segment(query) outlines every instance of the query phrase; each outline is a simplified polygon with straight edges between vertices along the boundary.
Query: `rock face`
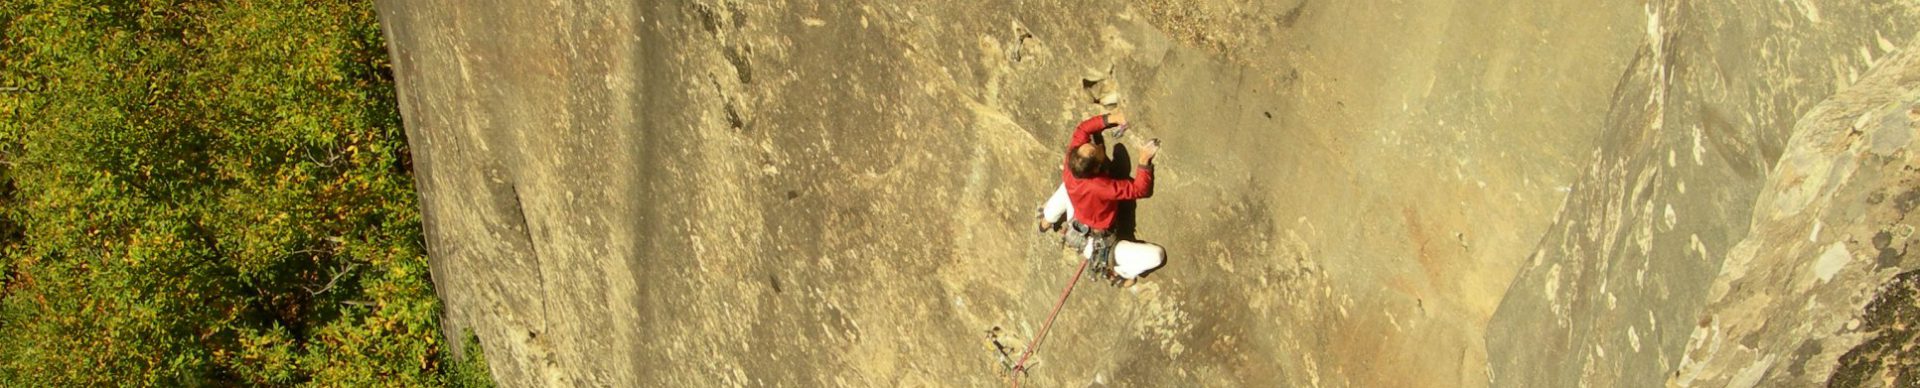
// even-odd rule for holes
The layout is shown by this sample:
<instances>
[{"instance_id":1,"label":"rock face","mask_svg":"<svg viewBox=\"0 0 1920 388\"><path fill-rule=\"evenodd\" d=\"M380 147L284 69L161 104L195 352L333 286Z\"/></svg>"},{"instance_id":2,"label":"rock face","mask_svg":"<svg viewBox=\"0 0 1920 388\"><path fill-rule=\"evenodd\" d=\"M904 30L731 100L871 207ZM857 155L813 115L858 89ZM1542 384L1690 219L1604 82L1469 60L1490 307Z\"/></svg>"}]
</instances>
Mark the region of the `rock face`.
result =
<instances>
[{"instance_id":1,"label":"rock face","mask_svg":"<svg viewBox=\"0 0 1920 388\"><path fill-rule=\"evenodd\" d=\"M1750 233L1731 249L1709 289L1708 303L1693 330L1679 368L1670 382L1680 385L1725 386L1806 386L1827 383L1836 386L1920 386L1920 369L1916 369L1913 328L1920 320L1915 314L1914 289L1920 261L1909 257L1920 194L1920 141L1920 54L1911 48L1880 63L1859 82L1813 108L1798 124L1777 166L1769 173L1756 204Z\"/></svg>"},{"instance_id":2,"label":"rock face","mask_svg":"<svg viewBox=\"0 0 1920 388\"><path fill-rule=\"evenodd\" d=\"M1615 4L1568 0L1364 2L1269 1L855 2L834 1L462 2L380 1L414 159L437 289L445 303L448 337L476 333L498 380L508 386L987 386L1007 383L983 335L997 326L1015 348L1034 336L1078 262L1053 237L1033 232L1033 211L1055 187L1070 125L1115 104L1138 123L1111 147L1117 161L1149 137L1164 140L1154 197L1122 208L1122 230L1169 249L1169 264L1128 290L1082 281L1069 299L1024 383L1034 386L1484 386L1655 385L1686 372L1687 381L1717 381L1714 365L1773 354L1782 366L1797 352L1742 341L1688 347L1715 279L1734 242L1749 238L1748 218L1769 168L1786 153L1790 124L1912 34L1916 3ZM1861 360L1903 337L1874 320L1861 321ZM1823 267L1826 285L1871 278L1857 259ZM1848 248L1852 255L1907 240L1897 229L1882 244ZM1739 331L1735 314L1722 313L1707 326ZM1822 344L1815 354L1850 352Z\"/></svg>"},{"instance_id":3,"label":"rock face","mask_svg":"<svg viewBox=\"0 0 1920 388\"><path fill-rule=\"evenodd\" d=\"M1781 157L1794 123L1815 104L1858 81L1864 68L1835 68L1841 60L1865 66L1882 60L1915 30L1884 3L1853 2L1811 6L1728 2L1657 2L1647 8L1644 43L1611 98L1605 134L1555 220L1510 286L1487 331L1493 386L1655 386L1667 380L1676 367L1725 259L1747 235L1749 219L1768 172Z\"/></svg>"}]
</instances>

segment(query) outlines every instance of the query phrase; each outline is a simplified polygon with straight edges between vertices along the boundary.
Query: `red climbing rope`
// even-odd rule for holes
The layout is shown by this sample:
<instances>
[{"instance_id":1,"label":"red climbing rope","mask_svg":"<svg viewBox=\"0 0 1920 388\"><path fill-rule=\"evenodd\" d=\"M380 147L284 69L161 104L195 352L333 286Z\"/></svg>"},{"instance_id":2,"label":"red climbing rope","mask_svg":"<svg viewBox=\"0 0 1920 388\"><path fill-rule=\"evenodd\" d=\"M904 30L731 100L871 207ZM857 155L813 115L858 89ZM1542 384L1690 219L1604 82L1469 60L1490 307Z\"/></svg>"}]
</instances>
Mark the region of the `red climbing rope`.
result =
<instances>
[{"instance_id":1,"label":"red climbing rope","mask_svg":"<svg viewBox=\"0 0 1920 388\"><path fill-rule=\"evenodd\" d=\"M1083 273L1090 260L1083 260L1069 283L1063 290L1059 299L1040 330L1036 335L1031 345L1027 347L1020 359L1012 368L1009 376L1012 381L1012 387L1018 388L1020 375L1024 372L1025 365L1031 355L1037 351L1062 307Z\"/></svg>"}]
</instances>

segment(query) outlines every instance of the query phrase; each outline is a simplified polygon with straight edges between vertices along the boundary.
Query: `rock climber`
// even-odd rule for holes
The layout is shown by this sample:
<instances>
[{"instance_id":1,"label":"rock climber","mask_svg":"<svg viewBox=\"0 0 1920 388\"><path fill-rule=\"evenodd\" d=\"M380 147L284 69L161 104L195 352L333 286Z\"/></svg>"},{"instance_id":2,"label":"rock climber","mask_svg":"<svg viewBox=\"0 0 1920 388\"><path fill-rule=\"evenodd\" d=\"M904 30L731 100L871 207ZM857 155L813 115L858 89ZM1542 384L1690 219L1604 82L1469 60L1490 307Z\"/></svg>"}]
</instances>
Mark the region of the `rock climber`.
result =
<instances>
[{"instance_id":1,"label":"rock climber","mask_svg":"<svg viewBox=\"0 0 1920 388\"><path fill-rule=\"evenodd\" d=\"M1148 244L1119 241L1112 228L1117 210L1122 202L1150 197L1153 192L1153 160L1159 148L1156 140L1141 146L1141 154L1132 177L1112 176L1103 171L1109 160L1104 146L1095 136L1109 128L1124 130L1128 122L1124 113L1117 110L1111 113L1090 117L1076 126L1069 142L1062 175L1063 184L1043 208L1041 229L1046 230L1065 213L1071 221L1065 232L1068 245L1081 249L1083 257L1094 261L1095 273L1129 285L1140 275L1164 263L1163 252L1159 247ZM1127 250L1129 254L1115 256L1115 248Z\"/></svg>"}]
</instances>

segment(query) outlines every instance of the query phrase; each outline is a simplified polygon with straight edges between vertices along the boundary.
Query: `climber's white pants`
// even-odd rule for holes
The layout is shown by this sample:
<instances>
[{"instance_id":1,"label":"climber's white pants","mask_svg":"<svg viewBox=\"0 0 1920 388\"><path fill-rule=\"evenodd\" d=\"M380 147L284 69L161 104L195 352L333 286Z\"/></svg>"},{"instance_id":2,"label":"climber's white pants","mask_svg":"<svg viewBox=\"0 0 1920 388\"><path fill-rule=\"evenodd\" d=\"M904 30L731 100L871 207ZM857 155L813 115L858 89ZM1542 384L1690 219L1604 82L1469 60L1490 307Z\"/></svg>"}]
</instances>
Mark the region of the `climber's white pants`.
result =
<instances>
[{"instance_id":1,"label":"climber's white pants","mask_svg":"<svg viewBox=\"0 0 1920 388\"><path fill-rule=\"evenodd\" d=\"M1058 223L1072 216L1073 210L1064 184L1062 184L1043 205L1042 212L1043 221L1050 223Z\"/></svg>"},{"instance_id":2,"label":"climber's white pants","mask_svg":"<svg viewBox=\"0 0 1920 388\"><path fill-rule=\"evenodd\" d=\"M1114 271L1122 277L1128 279L1133 279L1148 271L1159 267L1164 264L1164 249L1156 244L1121 240L1117 242L1113 250L1114 260Z\"/></svg>"}]
</instances>

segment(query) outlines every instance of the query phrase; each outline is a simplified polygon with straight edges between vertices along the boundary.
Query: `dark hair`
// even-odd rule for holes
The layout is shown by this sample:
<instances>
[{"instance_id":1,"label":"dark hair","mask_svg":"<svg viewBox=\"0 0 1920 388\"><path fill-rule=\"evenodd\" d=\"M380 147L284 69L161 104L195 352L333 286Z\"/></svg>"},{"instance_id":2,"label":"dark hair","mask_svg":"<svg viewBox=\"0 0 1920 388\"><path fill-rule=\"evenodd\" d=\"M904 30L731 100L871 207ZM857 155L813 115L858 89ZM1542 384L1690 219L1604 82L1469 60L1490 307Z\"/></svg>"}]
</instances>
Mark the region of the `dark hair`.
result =
<instances>
[{"instance_id":1,"label":"dark hair","mask_svg":"<svg viewBox=\"0 0 1920 388\"><path fill-rule=\"evenodd\" d=\"M1093 177L1097 172L1097 162L1094 158L1081 155L1082 154L1075 149L1069 150L1068 161L1068 167L1071 175L1078 179L1085 179Z\"/></svg>"}]
</instances>

